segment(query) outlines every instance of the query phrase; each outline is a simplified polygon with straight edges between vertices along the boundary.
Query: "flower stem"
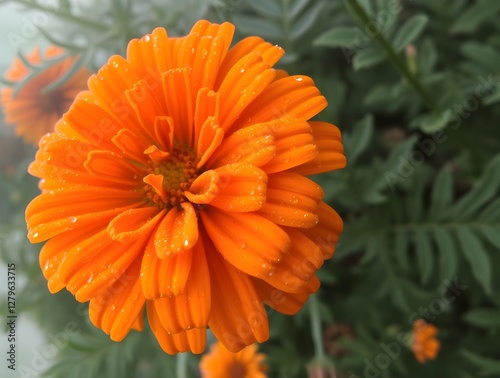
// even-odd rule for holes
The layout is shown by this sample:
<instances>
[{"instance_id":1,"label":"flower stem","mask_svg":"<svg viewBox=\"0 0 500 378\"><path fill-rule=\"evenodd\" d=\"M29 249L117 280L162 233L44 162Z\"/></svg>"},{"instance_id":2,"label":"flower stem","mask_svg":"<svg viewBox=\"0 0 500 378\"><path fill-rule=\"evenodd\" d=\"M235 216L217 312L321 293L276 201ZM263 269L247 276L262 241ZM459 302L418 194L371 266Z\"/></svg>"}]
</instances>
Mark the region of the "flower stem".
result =
<instances>
[{"instance_id":1,"label":"flower stem","mask_svg":"<svg viewBox=\"0 0 500 378\"><path fill-rule=\"evenodd\" d=\"M357 0L346 0L356 14L364 25L370 25L373 29L374 38L379 44L387 55L389 59L392 63L408 81L414 88L428 108L436 114L440 113L439 109L414 75L410 72L408 68L399 57L385 37L375 21L374 23L363 7L359 4Z\"/></svg>"},{"instance_id":2,"label":"flower stem","mask_svg":"<svg viewBox=\"0 0 500 378\"><path fill-rule=\"evenodd\" d=\"M323 343L322 331L321 326L321 319L319 311L318 299L316 294L310 296L310 307L311 329L314 346L316 360L320 361L325 358L325 353Z\"/></svg>"},{"instance_id":3,"label":"flower stem","mask_svg":"<svg viewBox=\"0 0 500 378\"><path fill-rule=\"evenodd\" d=\"M179 353L176 358L176 364L177 378L186 378L188 377L187 373L188 353Z\"/></svg>"}]
</instances>

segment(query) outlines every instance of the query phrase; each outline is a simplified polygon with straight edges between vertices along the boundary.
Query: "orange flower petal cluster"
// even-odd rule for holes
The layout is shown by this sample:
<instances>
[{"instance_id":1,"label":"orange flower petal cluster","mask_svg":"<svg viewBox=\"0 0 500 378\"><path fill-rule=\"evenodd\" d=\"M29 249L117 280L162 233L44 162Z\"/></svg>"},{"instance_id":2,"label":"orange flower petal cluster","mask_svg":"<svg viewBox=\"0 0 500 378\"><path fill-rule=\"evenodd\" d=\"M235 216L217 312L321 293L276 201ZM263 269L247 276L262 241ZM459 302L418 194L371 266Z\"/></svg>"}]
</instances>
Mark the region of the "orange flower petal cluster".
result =
<instances>
[{"instance_id":1,"label":"orange flower petal cluster","mask_svg":"<svg viewBox=\"0 0 500 378\"><path fill-rule=\"evenodd\" d=\"M426 360L432 360L437 357L440 347L440 342L436 338L438 330L434 325L426 323L426 321L422 319L417 319L413 325L413 335L412 350L418 362L422 364L426 362Z\"/></svg>"},{"instance_id":2,"label":"orange flower petal cluster","mask_svg":"<svg viewBox=\"0 0 500 378\"><path fill-rule=\"evenodd\" d=\"M51 65L28 80L14 96L14 88L3 88L0 92L0 104L3 108L5 119L8 124L15 125L15 133L29 143L37 145L42 136L53 131L56 123L69 108L78 93L86 88L86 83L91 73L83 67L79 69L61 85L50 91L43 93L43 89L63 76L74 65L75 58L69 57ZM25 66L20 59L16 58L10 68L5 74L5 78L12 82L19 82L32 74L31 69ZM34 49L30 55L25 58L31 65L39 65L44 60L57 58L63 53L62 49L54 46L47 48L45 56L41 56L38 48Z\"/></svg>"},{"instance_id":3,"label":"orange flower petal cluster","mask_svg":"<svg viewBox=\"0 0 500 378\"><path fill-rule=\"evenodd\" d=\"M266 378L267 365L264 363L265 355L261 353L257 353L257 346L253 344L236 353L231 352L220 343L216 342L210 347L210 352L202 357L200 363L200 370L203 378Z\"/></svg>"},{"instance_id":4,"label":"orange flower petal cluster","mask_svg":"<svg viewBox=\"0 0 500 378\"><path fill-rule=\"evenodd\" d=\"M314 272L333 254L343 224L339 215L323 201L323 189L305 176L346 166L339 129L328 123L308 120L326 107L326 101L309 77L284 75L271 68L283 54L283 50L257 37L246 38L230 48L235 26L227 22L219 25L199 20L186 37L170 38L162 27L129 44L126 58L115 56L88 80L89 91L80 94L53 133L43 138L29 173L40 178L42 193L30 203L25 213L31 242L47 241L41 250L40 263L51 293L66 288L81 302L90 301L90 321L117 341L123 339L131 328L142 329L144 308L151 328L165 353L204 352L207 326L232 353L270 337L265 304L284 314L295 314L320 284Z\"/></svg>"}]
</instances>

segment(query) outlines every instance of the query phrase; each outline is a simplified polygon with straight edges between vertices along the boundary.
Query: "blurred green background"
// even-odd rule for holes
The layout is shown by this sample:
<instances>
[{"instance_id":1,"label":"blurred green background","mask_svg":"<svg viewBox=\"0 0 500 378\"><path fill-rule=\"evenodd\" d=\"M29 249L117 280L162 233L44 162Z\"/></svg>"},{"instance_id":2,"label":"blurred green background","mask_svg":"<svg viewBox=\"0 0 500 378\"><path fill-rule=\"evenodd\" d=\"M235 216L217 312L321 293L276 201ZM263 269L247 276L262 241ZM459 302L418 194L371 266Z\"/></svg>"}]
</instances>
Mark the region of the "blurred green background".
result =
<instances>
[{"instance_id":1,"label":"blurred green background","mask_svg":"<svg viewBox=\"0 0 500 378\"><path fill-rule=\"evenodd\" d=\"M267 357L271 377L422 377L500 377L500 278L496 273L500 259L500 0L213 0L84 1L0 0L0 72L4 72L17 54L28 54L34 46L45 46L59 42L79 55L93 72L113 53L123 54L128 41L163 25L171 35L185 35L197 19L206 18L215 22L232 21L236 26L236 40L254 34L283 47L287 53L278 66L292 73L311 75L330 104L317 118L338 125L342 131L348 164L347 169L314 177L325 190L325 200L339 211L346 226L334 257L318 273L322 283L312 310L310 302L294 317L271 313L271 339L259 348ZM178 377L178 365L186 363L188 377L198 377L198 355L179 360L163 353L148 329L141 333L132 331L122 343L115 343L89 323L85 304L79 304L66 291L51 296L38 266L38 247L28 244L23 209L38 193L37 182L25 172L37 149L21 141L0 118L0 238L1 266L0 305L2 316L7 312L7 263L16 263L17 372L7 370L7 321L2 322L0 376L6 377L70 377ZM418 317L437 325L442 349L435 360L419 365L403 339ZM26 42L14 47L9 33L24 34L39 12L51 11L46 21L38 24ZM312 366L321 366L323 376Z\"/></svg>"}]
</instances>

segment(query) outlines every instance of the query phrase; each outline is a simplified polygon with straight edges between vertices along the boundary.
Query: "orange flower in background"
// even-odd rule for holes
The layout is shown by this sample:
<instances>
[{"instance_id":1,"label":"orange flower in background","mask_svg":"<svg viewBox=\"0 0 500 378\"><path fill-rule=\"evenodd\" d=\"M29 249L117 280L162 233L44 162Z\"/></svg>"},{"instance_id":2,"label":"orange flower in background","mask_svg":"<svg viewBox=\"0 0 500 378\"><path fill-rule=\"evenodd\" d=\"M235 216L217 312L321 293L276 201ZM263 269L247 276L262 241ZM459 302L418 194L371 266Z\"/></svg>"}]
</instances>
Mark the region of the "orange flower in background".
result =
<instances>
[{"instance_id":1,"label":"orange flower in background","mask_svg":"<svg viewBox=\"0 0 500 378\"><path fill-rule=\"evenodd\" d=\"M440 342L436 338L438 330L435 326L427 323L422 319L417 319L413 325L413 335L412 350L418 362L422 364L426 362L426 360L432 360L436 358L440 348Z\"/></svg>"},{"instance_id":2,"label":"orange flower in background","mask_svg":"<svg viewBox=\"0 0 500 378\"><path fill-rule=\"evenodd\" d=\"M234 354L228 350L220 343L213 343L210 349L210 352L202 357L200 363L200 370L203 378L266 378L267 365L264 363L265 355L261 353L257 353L257 346L253 344Z\"/></svg>"},{"instance_id":3,"label":"orange flower in background","mask_svg":"<svg viewBox=\"0 0 500 378\"><path fill-rule=\"evenodd\" d=\"M79 69L61 85L43 94L43 89L63 76L74 64L75 58L70 57L59 62L54 63L34 76L27 82L22 87L15 96L13 88L3 88L0 92L0 103L3 109L6 123L14 125L16 135L23 137L26 142L37 145L42 136L53 131L56 123L69 108L78 93L86 88L87 80L91 73L83 68ZM32 73L30 68L25 66L20 59L16 58L11 67L5 74L6 79L13 82L19 82ZM50 47L46 50L45 57L41 58L38 47L26 58L32 65L39 65L43 60L55 58L63 53L62 49L55 47Z\"/></svg>"},{"instance_id":4,"label":"orange flower in background","mask_svg":"<svg viewBox=\"0 0 500 378\"><path fill-rule=\"evenodd\" d=\"M40 263L51 293L66 288L81 302L90 301L90 320L116 341L122 340L131 328L142 329L144 307L150 326L165 353L186 352L203 353L207 326L232 353L270 337L265 304L284 314L295 314L320 284L314 272L333 255L343 222L336 212L322 201L323 190L306 176L346 166L339 129L329 123L309 120L328 105L310 78L305 76L289 76L272 68L284 51L257 37L246 38L230 49L234 28L229 22L219 25L200 20L186 37L170 38L162 27L129 44L126 58L114 55L89 81L89 91L80 94L53 133L41 139L39 151L28 172L40 178L42 193L30 203L25 213L31 242L47 241L40 252Z\"/></svg>"}]
</instances>

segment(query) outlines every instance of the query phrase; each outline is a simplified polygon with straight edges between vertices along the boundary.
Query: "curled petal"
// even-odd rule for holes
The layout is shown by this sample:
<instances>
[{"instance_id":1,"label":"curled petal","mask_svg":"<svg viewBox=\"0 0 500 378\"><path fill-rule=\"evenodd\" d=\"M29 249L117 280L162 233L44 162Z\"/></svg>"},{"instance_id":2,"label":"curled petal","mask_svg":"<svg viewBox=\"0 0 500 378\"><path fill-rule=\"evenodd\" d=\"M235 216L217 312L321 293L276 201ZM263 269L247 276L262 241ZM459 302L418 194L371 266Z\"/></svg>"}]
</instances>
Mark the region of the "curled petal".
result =
<instances>
[{"instance_id":1,"label":"curled petal","mask_svg":"<svg viewBox=\"0 0 500 378\"><path fill-rule=\"evenodd\" d=\"M160 210L155 207L142 207L140 208L130 209L116 216L109 224L107 228L110 237L114 240L122 242L127 242L135 240L144 235L149 235L156 225L164 215L165 210L158 211Z\"/></svg>"},{"instance_id":2,"label":"curled petal","mask_svg":"<svg viewBox=\"0 0 500 378\"><path fill-rule=\"evenodd\" d=\"M208 235L218 251L226 260L237 268L250 275L257 277L266 277L274 271L275 265L290 249L290 237L277 225L254 213L233 213L220 211L212 207L208 207L201 212L201 218Z\"/></svg>"},{"instance_id":3,"label":"curled petal","mask_svg":"<svg viewBox=\"0 0 500 378\"><path fill-rule=\"evenodd\" d=\"M153 301L147 301L147 311L148 321L153 333L161 347L166 353L173 355L178 354L176 353L191 351L192 353L199 354L203 353L206 343L206 327L192 329L188 330L184 330L178 333L174 334L169 333L163 326L154 304Z\"/></svg>"},{"instance_id":4,"label":"curled petal","mask_svg":"<svg viewBox=\"0 0 500 378\"><path fill-rule=\"evenodd\" d=\"M266 202L259 211L261 215L277 224L293 227L308 228L315 226L318 222L317 209L323 195L323 191L320 186L311 180L297 174L290 172L282 172L274 174L268 176L268 183L267 198Z\"/></svg>"},{"instance_id":5,"label":"curled petal","mask_svg":"<svg viewBox=\"0 0 500 378\"><path fill-rule=\"evenodd\" d=\"M341 135L339 129L334 125L324 122L310 122L312 128L312 132L318 151L318 155L313 159L293 169L294 172L305 175L316 174L343 168L346 166L346 158L343 151L343 146L341 140Z\"/></svg>"},{"instance_id":6,"label":"curled petal","mask_svg":"<svg viewBox=\"0 0 500 378\"><path fill-rule=\"evenodd\" d=\"M170 255L181 253L192 248L196 243L198 239L198 231L197 216L193 207L190 203L181 203L179 207L175 207L169 210L159 224L154 236L154 243L157 256L162 259Z\"/></svg>"}]
</instances>

